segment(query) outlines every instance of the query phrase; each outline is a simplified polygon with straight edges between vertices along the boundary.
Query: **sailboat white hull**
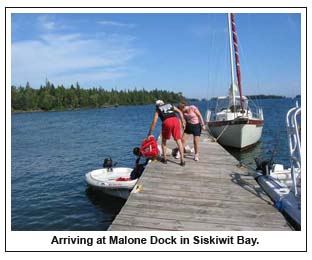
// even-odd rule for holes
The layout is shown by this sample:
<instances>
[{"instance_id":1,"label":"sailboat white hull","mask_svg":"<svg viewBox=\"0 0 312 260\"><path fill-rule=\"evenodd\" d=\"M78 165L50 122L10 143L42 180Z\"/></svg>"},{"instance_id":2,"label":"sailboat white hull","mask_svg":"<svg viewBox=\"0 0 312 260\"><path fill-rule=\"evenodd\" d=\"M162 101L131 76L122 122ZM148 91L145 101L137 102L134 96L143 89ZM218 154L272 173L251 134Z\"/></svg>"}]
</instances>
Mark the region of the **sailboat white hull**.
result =
<instances>
[{"instance_id":1,"label":"sailboat white hull","mask_svg":"<svg viewBox=\"0 0 312 260\"><path fill-rule=\"evenodd\" d=\"M263 112L261 108L254 107L250 106L248 98L242 94L241 77L236 28L234 18L234 14L228 14L228 23L229 41L230 53L231 75L231 85L227 96L221 96L216 99L216 106L214 111L208 110L206 114L206 120L210 131L213 136L221 145L236 148L241 150L246 149L256 144L261 138L263 123ZM236 73L238 84L238 89L235 83L233 61L233 50L232 37L233 37L236 66ZM236 95L238 90L240 95Z\"/></svg>"},{"instance_id":2,"label":"sailboat white hull","mask_svg":"<svg viewBox=\"0 0 312 260\"><path fill-rule=\"evenodd\" d=\"M208 122L208 126L210 131L214 138L217 138L217 140L221 145L235 148L243 150L248 148L256 144L260 140L262 132L262 121L258 120L253 121L255 122L251 121L245 123L241 123L231 124L231 121L223 122L213 121L215 122Z\"/></svg>"}]
</instances>

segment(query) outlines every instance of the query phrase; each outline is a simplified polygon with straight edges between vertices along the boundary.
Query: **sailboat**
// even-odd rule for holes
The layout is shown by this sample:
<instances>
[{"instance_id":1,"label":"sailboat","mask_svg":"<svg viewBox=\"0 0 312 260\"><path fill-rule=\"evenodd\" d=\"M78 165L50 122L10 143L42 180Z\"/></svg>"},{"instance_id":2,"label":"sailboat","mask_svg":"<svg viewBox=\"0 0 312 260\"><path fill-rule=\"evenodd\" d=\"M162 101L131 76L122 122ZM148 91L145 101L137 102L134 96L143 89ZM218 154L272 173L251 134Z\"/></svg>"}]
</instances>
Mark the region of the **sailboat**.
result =
<instances>
[{"instance_id":1,"label":"sailboat","mask_svg":"<svg viewBox=\"0 0 312 260\"><path fill-rule=\"evenodd\" d=\"M240 65L238 49L238 43L237 39L236 26L234 18L234 14L228 14L228 29L230 53L231 77L231 85L227 96L221 96L216 98L216 106L214 110L207 110L206 117L208 128L211 134L221 145L242 150L248 149L256 144L260 140L262 132L264 118L262 109L257 107L252 107L250 100L242 94L242 89ZM235 83L233 55L233 44L234 42L235 59L237 83Z\"/></svg>"}]
</instances>

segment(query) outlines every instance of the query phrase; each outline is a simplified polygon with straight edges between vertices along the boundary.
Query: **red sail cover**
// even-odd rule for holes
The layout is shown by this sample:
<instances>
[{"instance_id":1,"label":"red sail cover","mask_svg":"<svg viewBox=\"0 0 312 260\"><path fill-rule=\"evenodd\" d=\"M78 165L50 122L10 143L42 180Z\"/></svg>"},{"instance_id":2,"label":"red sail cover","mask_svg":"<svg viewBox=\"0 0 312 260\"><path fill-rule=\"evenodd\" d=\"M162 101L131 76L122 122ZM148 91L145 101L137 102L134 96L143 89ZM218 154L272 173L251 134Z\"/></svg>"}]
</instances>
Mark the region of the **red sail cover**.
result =
<instances>
[{"instance_id":1,"label":"red sail cover","mask_svg":"<svg viewBox=\"0 0 312 260\"><path fill-rule=\"evenodd\" d=\"M158 156L158 150L157 143L154 137L155 136L149 136L148 138L144 139L141 146L140 151L142 155L143 156L147 158L154 158Z\"/></svg>"}]
</instances>

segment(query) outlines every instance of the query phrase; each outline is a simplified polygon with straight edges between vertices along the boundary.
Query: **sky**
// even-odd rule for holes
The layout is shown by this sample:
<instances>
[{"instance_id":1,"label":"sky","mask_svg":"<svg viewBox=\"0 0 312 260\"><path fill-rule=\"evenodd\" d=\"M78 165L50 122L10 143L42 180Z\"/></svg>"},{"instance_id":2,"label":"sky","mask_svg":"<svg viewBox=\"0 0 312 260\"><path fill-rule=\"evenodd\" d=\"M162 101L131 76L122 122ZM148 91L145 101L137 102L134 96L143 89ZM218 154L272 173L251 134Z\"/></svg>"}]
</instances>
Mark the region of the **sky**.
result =
<instances>
[{"instance_id":1,"label":"sky","mask_svg":"<svg viewBox=\"0 0 312 260\"><path fill-rule=\"evenodd\" d=\"M181 93L188 98L207 98L227 94L231 79L230 72L227 21L227 14L217 13L167 13L128 13L124 14L94 13L11 13L11 63L12 85L25 87L27 80L33 88L39 88L47 79L56 86L63 84L66 88L78 81L82 88L100 87L107 89L127 90L136 88L150 90L157 88ZM284 95L292 98L301 92L301 13L239 13L235 15L239 46L242 80L243 94L248 95L265 94Z\"/></svg>"}]
</instances>

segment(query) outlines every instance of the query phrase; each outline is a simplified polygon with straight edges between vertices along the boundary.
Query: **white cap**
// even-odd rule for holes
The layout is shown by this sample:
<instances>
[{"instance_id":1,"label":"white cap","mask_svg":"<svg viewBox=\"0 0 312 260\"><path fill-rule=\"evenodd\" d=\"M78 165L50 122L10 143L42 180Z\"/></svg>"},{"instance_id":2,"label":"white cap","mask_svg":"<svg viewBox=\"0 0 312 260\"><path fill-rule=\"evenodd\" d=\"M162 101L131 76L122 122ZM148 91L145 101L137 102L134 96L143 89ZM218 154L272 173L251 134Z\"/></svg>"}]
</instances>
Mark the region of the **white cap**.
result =
<instances>
[{"instance_id":1,"label":"white cap","mask_svg":"<svg viewBox=\"0 0 312 260\"><path fill-rule=\"evenodd\" d=\"M159 106L164 105L164 102L161 100L157 100L155 103L156 106Z\"/></svg>"}]
</instances>

